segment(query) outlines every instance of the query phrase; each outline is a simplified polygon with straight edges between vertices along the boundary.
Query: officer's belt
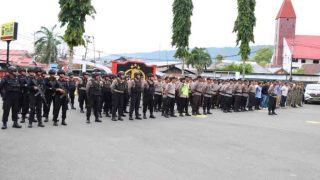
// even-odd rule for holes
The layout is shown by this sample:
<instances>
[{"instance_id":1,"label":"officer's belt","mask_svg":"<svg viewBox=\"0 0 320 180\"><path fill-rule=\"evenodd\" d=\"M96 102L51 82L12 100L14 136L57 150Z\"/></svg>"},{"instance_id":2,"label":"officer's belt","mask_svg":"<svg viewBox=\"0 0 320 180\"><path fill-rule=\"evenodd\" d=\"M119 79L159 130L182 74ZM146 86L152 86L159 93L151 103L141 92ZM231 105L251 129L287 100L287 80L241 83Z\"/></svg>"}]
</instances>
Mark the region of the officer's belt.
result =
<instances>
[{"instance_id":1,"label":"officer's belt","mask_svg":"<svg viewBox=\"0 0 320 180\"><path fill-rule=\"evenodd\" d=\"M169 93L167 94L170 95L175 96L175 94Z\"/></svg>"},{"instance_id":2,"label":"officer's belt","mask_svg":"<svg viewBox=\"0 0 320 180\"><path fill-rule=\"evenodd\" d=\"M114 90L114 92L119 93L124 93L124 91Z\"/></svg>"}]
</instances>

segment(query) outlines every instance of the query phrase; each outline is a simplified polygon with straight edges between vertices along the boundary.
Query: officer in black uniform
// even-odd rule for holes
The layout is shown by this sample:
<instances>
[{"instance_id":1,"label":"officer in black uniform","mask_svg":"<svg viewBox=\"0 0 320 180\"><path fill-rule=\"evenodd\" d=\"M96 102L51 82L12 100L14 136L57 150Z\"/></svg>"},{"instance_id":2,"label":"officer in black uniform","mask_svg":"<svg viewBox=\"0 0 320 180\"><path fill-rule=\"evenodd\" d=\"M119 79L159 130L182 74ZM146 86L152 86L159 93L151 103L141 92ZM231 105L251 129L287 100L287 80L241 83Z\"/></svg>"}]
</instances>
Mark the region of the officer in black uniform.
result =
<instances>
[{"instance_id":1,"label":"officer in black uniform","mask_svg":"<svg viewBox=\"0 0 320 180\"><path fill-rule=\"evenodd\" d=\"M123 111L124 95L124 93L127 87L126 86L125 80L124 77L124 73L123 71L119 71L117 75L118 77L113 80L111 87L112 93L113 93L112 98L112 121L117 121L116 117L116 113L118 110L118 119L119 121L123 121L122 115Z\"/></svg>"},{"instance_id":2,"label":"officer in black uniform","mask_svg":"<svg viewBox=\"0 0 320 180\"><path fill-rule=\"evenodd\" d=\"M44 122L48 122L49 118L49 114L51 106L51 105L54 101L55 90L56 82L56 77L55 79L56 71L54 69L50 69L48 73L49 73L49 77L46 77L44 80L45 96L47 103L48 104L43 106L44 113L43 117L45 117L45 118Z\"/></svg>"},{"instance_id":3,"label":"officer in black uniform","mask_svg":"<svg viewBox=\"0 0 320 180\"><path fill-rule=\"evenodd\" d=\"M102 92L102 87L100 81L100 72L93 72L92 75L92 79L88 81L86 89L88 99L87 112L87 123L91 123L90 122L91 111L92 109L95 117L95 122L102 122L99 118L99 113L101 109L100 107L100 103Z\"/></svg>"},{"instance_id":4,"label":"officer in black uniform","mask_svg":"<svg viewBox=\"0 0 320 180\"><path fill-rule=\"evenodd\" d=\"M56 84L54 90L55 90L54 103L53 118L54 126L58 126L58 118L60 109L62 109L62 120L61 125L67 126L66 125L68 124L66 122L68 105L69 99L69 87L68 82L66 79L65 74L66 74L64 70L58 70L57 75L58 73L59 78L56 82Z\"/></svg>"},{"instance_id":5,"label":"officer in black uniform","mask_svg":"<svg viewBox=\"0 0 320 180\"><path fill-rule=\"evenodd\" d=\"M22 118L21 123L24 123L26 118L26 114L28 113L29 107L29 99L28 82L28 76L26 75L26 71L25 69L20 67L21 68L18 68L19 75L18 77L21 89L21 93L19 103L19 111L21 111Z\"/></svg>"},{"instance_id":6,"label":"officer in black uniform","mask_svg":"<svg viewBox=\"0 0 320 180\"><path fill-rule=\"evenodd\" d=\"M37 67L33 69L30 69L29 74L29 83L28 85L30 94L29 95L29 105L30 109L29 120L29 128L32 128L32 122L38 122L38 126L40 127L44 127L44 125L42 123L42 119L41 114L43 101L44 97L45 99L44 94L40 93L43 92L43 88L44 84L42 76L42 69ZM35 120L35 115L36 113L37 121L35 121Z\"/></svg>"},{"instance_id":7,"label":"officer in black uniform","mask_svg":"<svg viewBox=\"0 0 320 180\"><path fill-rule=\"evenodd\" d=\"M139 112L141 97L142 89L142 85L141 74L138 72L137 71L134 75L134 79L130 81L128 88L130 97L131 98L130 102L129 119L129 120L133 120L132 114L133 116L133 111L135 111L135 119L140 120L141 120L141 118Z\"/></svg>"},{"instance_id":8,"label":"officer in black uniform","mask_svg":"<svg viewBox=\"0 0 320 180\"><path fill-rule=\"evenodd\" d=\"M130 98L128 90L128 88L126 88L124 95L124 103L123 112L122 116L125 117L127 116L125 115L123 114L125 113L129 113L127 110L127 109L129 102ZM130 82L130 77L129 75L125 75L125 81L127 87L128 85L129 80Z\"/></svg>"},{"instance_id":9,"label":"officer in black uniform","mask_svg":"<svg viewBox=\"0 0 320 180\"><path fill-rule=\"evenodd\" d=\"M83 113L84 113L83 107L85 102L86 107L88 103L87 101L86 88L88 80L88 73L84 72L82 74L82 78L81 76L80 81L78 85L78 99L80 108L80 112Z\"/></svg>"},{"instance_id":10,"label":"officer in black uniform","mask_svg":"<svg viewBox=\"0 0 320 180\"><path fill-rule=\"evenodd\" d=\"M105 111L106 117L112 117L110 116L112 109L112 97L111 86L112 82L111 78L112 74L107 74L103 76L102 96L102 100L101 101L104 106L103 107L103 108L104 113Z\"/></svg>"},{"instance_id":11,"label":"officer in black uniform","mask_svg":"<svg viewBox=\"0 0 320 180\"><path fill-rule=\"evenodd\" d=\"M13 128L21 128L17 121L18 121L19 100L20 89L20 85L19 80L17 77L18 73L17 74L17 70L15 67L11 66L12 67L8 67L8 71L9 75L5 77L1 80L0 87L0 89L3 93L3 113L2 120L3 124L2 129L7 129L7 125L9 113L11 108L11 110L13 123Z\"/></svg>"},{"instance_id":12,"label":"officer in black uniform","mask_svg":"<svg viewBox=\"0 0 320 180\"><path fill-rule=\"evenodd\" d=\"M76 110L76 108L74 106L75 93L76 87L76 79L75 81L73 72L69 72L68 74L69 78L69 82L68 80L69 86L69 95L71 103L71 109Z\"/></svg>"},{"instance_id":13,"label":"officer in black uniform","mask_svg":"<svg viewBox=\"0 0 320 180\"><path fill-rule=\"evenodd\" d=\"M154 79L154 75L151 73L149 73L147 78L149 78L144 82L143 91L143 118L146 119L147 119L146 113L147 111L148 108L150 112L150 118L155 118L154 114L153 116L154 100L155 86Z\"/></svg>"}]
</instances>

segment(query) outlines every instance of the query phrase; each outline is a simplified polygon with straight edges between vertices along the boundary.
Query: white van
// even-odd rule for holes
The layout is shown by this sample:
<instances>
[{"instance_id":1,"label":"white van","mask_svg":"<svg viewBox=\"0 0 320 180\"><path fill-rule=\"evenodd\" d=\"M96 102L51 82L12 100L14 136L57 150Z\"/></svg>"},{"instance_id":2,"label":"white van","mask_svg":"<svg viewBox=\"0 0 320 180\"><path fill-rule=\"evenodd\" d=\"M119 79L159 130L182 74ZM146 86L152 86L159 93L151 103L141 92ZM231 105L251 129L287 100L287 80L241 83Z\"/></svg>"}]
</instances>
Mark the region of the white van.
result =
<instances>
[{"instance_id":1,"label":"white van","mask_svg":"<svg viewBox=\"0 0 320 180\"><path fill-rule=\"evenodd\" d=\"M320 102L320 84L309 84L306 86L305 93L305 103L314 102Z\"/></svg>"}]
</instances>

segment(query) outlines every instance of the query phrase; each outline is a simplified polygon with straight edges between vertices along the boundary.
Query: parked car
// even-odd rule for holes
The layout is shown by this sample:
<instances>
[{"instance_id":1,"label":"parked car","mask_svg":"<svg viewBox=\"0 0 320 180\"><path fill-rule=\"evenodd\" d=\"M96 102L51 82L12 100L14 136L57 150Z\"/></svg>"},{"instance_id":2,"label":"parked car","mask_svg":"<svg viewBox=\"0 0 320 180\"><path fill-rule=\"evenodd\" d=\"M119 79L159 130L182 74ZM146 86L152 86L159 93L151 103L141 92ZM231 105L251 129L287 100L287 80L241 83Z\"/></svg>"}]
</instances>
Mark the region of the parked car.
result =
<instances>
[{"instance_id":1,"label":"parked car","mask_svg":"<svg viewBox=\"0 0 320 180\"><path fill-rule=\"evenodd\" d=\"M320 102L320 84L308 84L306 87L304 96L305 98L304 100L306 104L312 102Z\"/></svg>"}]
</instances>

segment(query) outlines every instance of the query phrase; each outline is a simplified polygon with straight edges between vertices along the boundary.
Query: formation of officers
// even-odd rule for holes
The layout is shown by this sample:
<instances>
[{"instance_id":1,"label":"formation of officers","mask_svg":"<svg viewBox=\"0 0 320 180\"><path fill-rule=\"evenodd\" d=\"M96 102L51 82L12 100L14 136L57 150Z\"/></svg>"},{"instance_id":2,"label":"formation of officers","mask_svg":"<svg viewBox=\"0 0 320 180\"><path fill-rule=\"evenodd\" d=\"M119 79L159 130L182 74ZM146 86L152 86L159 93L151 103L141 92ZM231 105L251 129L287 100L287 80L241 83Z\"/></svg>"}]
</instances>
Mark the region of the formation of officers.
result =
<instances>
[{"instance_id":1,"label":"formation of officers","mask_svg":"<svg viewBox=\"0 0 320 180\"><path fill-rule=\"evenodd\" d=\"M58 117L61 109L61 125L66 126L67 110L71 109L75 110L74 103L76 90L78 93L78 99L81 114L86 112L86 122L90 123L92 113L96 122L101 122L102 114L114 121L123 121L128 114L128 120L140 120L150 118L156 118L153 112L160 112L162 116L167 118L180 116L203 115L212 114L211 109L221 109L224 113L249 111L258 110L262 107L263 91L268 94L268 115L277 115L275 111L279 94L279 89L280 85L275 81L271 82L265 87L259 82L253 81L229 80L220 81L209 78L198 77L194 79L186 76L179 79L175 77L167 77L155 79L153 74L147 74L145 78L140 72L135 72L132 78L121 71L116 75L112 74L102 74L98 71L94 71L90 78L88 73L84 72L80 78L75 78L73 73L67 73L62 70L49 70L48 76L45 71L38 67L27 69L11 67L8 68L8 75L1 79L0 88L3 99L3 115L2 119L3 123L2 129L6 129L10 110L12 111L13 128L21 128L18 122L18 113L21 113L21 123L29 122L28 128L31 128L35 122L40 127L44 127L43 120L48 123L51 106L53 109L52 120L54 126L58 126L59 121ZM140 105L142 99L142 114L140 114ZM291 98L290 104L297 102ZM177 107L177 116L175 113L175 107Z\"/></svg>"}]
</instances>

